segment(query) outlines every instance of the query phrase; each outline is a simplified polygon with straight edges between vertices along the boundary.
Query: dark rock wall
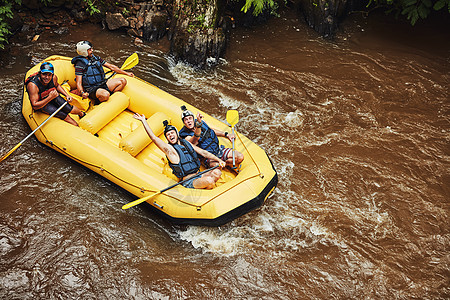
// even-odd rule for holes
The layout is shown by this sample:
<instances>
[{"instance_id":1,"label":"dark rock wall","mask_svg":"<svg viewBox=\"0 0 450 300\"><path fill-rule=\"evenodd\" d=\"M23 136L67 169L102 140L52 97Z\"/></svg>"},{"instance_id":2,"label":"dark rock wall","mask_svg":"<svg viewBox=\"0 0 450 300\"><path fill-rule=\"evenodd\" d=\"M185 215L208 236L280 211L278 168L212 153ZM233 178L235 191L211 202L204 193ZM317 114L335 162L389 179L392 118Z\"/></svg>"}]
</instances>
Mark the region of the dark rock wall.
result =
<instances>
[{"instance_id":1,"label":"dark rock wall","mask_svg":"<svg viewBox=\"0 0 450 300\"><path fill-rule=\"evenodd\" d=\"M252 8L245 14L241 10L246 0L153 0L115 1L103 7L99 7L100 12L93 15L88 14L86 3L80 0L55 0L48 6L41 6L39 0L23 0L22 5L17 7L18 14L24 21L24 26L35 30L37 35L45 26L60 27L64 26L63 22L71 23L88 21L93 22L101 22L106 29L126 31L129 35L147 41L155 41L167 35L171 43L170 52L176 61L180 60L200 68L216 65L225 52L230 28L237 26L256 26L267 21L272 15L271 9L266 9L259 15L255 17ZM333 38L340 20L346 16L349 11L356 10L364 10L368 0L290 0L285 5L295 5L308 24L323 36Z\"/></svg>"},{"instance_id":2,"label":"dark rock wall","mask_svg":"<svg viewBox=\"0 0 450 300\"><path fill-rule=\"evenodd\" d=\"M328 38L333 38L340 22L349 12L357 10L365 10L368 0L298 0L299 10L301 14L304 18L308 25L321 35Z\"/></svg>"},{"instance_id":3,"label":"dark rock wall","mask_svg":"<svg viewBox=\"0 0 450 300\"><path fill-rule=\"evenodd\" d=\"M221 0L196 0L194 5L190 0L175 0L173 10L173 20L171 26L171 53L177 60L181 60L198 67L203 68L217 64L220 57L222 57L225 51L227 38L223 26L223 20L221 14L221 9L223 6Z\"/></svg>"}]
</instances>

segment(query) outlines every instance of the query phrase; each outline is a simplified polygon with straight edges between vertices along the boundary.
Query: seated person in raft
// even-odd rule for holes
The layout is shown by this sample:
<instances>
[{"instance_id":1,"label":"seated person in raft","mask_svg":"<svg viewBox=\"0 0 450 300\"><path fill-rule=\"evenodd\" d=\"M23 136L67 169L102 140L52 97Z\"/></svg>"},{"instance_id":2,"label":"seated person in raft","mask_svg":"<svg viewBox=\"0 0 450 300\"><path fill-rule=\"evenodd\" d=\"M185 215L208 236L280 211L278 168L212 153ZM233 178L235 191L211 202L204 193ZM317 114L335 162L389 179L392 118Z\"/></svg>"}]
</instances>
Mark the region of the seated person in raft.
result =
<instances>
[{"instance_id":1,"label":"seated person in raft","mask_svg":"<svg viewBox=\"0 0 450 300\"><path fill-rule=\"evenodd\" d=\"M34 110L39 110L50 115L63 105L66 101L60 95L60 93L64 94L68 102L72 102L72 98L68 93L68 92L59 85L57 76L54 73L54 68L52 64L48 62L43 62L40 67L40 71L29 76L25 81L26 90L28 94L32 106ZM77 122L73 118L69 116L69 113L77 114L81 119L86 113L68 103L67 103L55 116L73 125L78 126Z\"/></svg>"},{"instance_id":2,"label":"seated person in raft","mask_svg":"<svg viewBox=\"0 0 450 300\"><path fill-rule=\"evenodd\" d=\"M236 137L231 133L225 132L215 129L209 127L203 119L203 117L199 112L197 115L197 119L194 119L194 114L183 105L181 108L182 109L181 118L184 124L183 128L179 132L180 137L186 139L192 144L211 153L215 156L219 157L221 160L225 161L227 166L233 167L233 150L222 145L219 145L218 137L226 137L232 142ZM239 166L244 158L243 154L235 150L235 166ZM203 162L207 168L215 166L217 163L203 156Z\"/></svg>"},{"instance_id":3,"label":"seated person in raft","mask_svg":"<svg viewBox=\"0 0 450 300\"><path fill-rule=\"evenodd\" d=\"M212 189L222 174L220 169L215 169L200 175L196 175L199 172L200 164L197 154L201 155L219 164L220 168L224 167L225 163L221 159L183 139L179 138L177 128L171 125L167 125L167 121L164 122L165 125L164 134L168 142L167 144L154 134L147 122L145 116L136 113L133 117L136 119L141 121L148 135L161 151L165 153L171 167L174 175L181 180L190 179L185 182L180 184L187 188L202 189Z\"/></svg>"},{"instance_id":4,"label":"seated person in raft","mask_svg":"<svg viewBox=\"0 0 450 300\"><path fill-rule=\"evenodd\" d=\"M105 73L103 69L103 66L117 73L126 75L131 77L135 77L133 73L125 71L114 65L105 61L97 56L93 55L93 45L88 41L82 41L76 44L78 56L74 57L71 62L75 67L76 83L78 92L84 100L88 97L93 100L97 105L101 102L107 101L114 92L123 90L127 83L126 78L114 78L107 80L105 78Z\"/></svg>"}]
</instances>

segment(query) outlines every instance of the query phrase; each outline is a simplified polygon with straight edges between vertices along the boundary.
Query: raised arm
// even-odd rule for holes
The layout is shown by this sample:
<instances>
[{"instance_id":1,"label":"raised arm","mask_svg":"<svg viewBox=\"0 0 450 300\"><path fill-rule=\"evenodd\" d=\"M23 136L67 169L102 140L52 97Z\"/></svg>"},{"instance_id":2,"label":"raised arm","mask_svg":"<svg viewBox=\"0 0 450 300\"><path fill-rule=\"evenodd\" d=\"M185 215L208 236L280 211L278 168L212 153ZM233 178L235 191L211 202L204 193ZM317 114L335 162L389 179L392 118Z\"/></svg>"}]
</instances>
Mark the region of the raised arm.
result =
<instances>
[{"instance_id":1,"label":"raised arm","mask_svg":"<svg viewBox=\"0 0 450 300\"><path fill-rule=\"evenodd\" d=\"M136 119L141 121L144 127L144 128L152 141L156 144L159 149L164 152L170 161L175 164L179 162L179 158L178 155L173 147L171 147L166 143L154 134L147 122L146 119L145 115L141 115L137 113L136 113L132 116Z\"/></svg>"}]
</instances>

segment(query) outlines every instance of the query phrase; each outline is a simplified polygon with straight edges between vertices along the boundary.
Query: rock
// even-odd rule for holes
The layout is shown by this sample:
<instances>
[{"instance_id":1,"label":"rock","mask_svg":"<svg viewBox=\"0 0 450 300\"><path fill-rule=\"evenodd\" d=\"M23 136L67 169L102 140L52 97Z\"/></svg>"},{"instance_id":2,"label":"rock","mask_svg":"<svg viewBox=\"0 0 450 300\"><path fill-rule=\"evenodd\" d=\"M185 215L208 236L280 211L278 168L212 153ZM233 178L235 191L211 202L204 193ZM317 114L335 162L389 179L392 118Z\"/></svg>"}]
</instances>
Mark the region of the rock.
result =
<instances>
[{"instance_id":1,"label":"rock","mask_svg":"<svg viewBox=\"0 0 450 300\"><path fill-rule=\"evenodd\" d=\"M71 14L75 20L75 21L79 22L83 22L88 20L89 16L87 12L85 10L81 10L79 11L76 9L72 9L71 12Z\"/></svg>"},{"instance_id":2,"label":"rock","mask_svg":"<svg viewBox=\"0 0 450 300\"><path fill-rule=\"evenodd\" d=\"M52 6L45 6L40 8L45 18L50 18L52 14L53 14L61 9L60 7Z\"/></svg>"},{"instance_id":3,"label":"rock","mask_svg":"<svg viewBox=\"0 0 450 300\"><path fill-rule=\"evenodd\" d=\"M347 8L347 4L348 0L322 0L318 1L314 0L299 0L299 6L300 10L309 26L315 30L320 34L325 37L333 38L333 37L338 26L338 23L345 13Z\"/></svg>"},{"instance_id":4,"label":"rock","mask_svg":"<svg viewBox=\"0 0 450 300\"><path fill-rule=\"evenodd\" d=\"M138 21L139 20L135 17L128 17L127 20L129 23L129 27L133 29L136 29L136 25Z\"/></svg>"},{"instance_id":5,"label":"rock","mask_svg":"<svg viewBox=\"0 0 450 300\"><path fill-rule=\"evenodd\" d=\"M198 0L194 11L188 11L184 6L183 0L175 0L174 5L175 10L173 15L178 17L172 23L170 52L176 60L181 60L198 68L204 68L208 66L217 64L220 58L224 54L226 47L226 35L223 27L218 27L220 18L219 11L219 0Z\"/></svg>"},{"instance_id":6,"label":"rock","mask_svg":"<svg viewBox=\"0 0 450 300\"><path fill-rule=\"evenodd\" d=\"M206 68L204 67L215 65L224 54L226 47L226 36L221 28L211 29L207 31L198 31L189 33L187 32L182 33L177 31L173 36L170 49L171 53L175 58L177 60L181 60L201 69Z\"/></svg>"},{"instance_id":7,"label":"rock","mask_svg":"<svg viewBox=\"0 0 450 300\"><path fill-rule=\"evenodd\" d=\"M164 36L167 30L167 26L168 16L166 13L158 11L157 12L149 11L146 16L144 20L143 27L143 38L148 41L154 41L158 40Z\"/></svg>"},{"instance_id":8,"label":"rock","mask_svg":"<svg viewBox=\"0 0 450 300\"><path fill-rule=\"evenodd\" d=\"M39 9L39 0L23 0L22 3L22 5L31 10L35 10Z\"/></svg>"},{"instance_id":9,"label":"rock","mask_svg":"<svg viewBox=\"0 0 450 300\"><path fill-rule=\"evenodd\" d=\"M120 28L129 26L129 23L121 13L108 13L107 11L105 20L107 24L109 30L115 30Z\"/></svg>"},{"instance_id":10,"label":"rock","mask_svg":"<svg viewBox=\"0 0 450 300\"><path fill-rule=\"evenodd\" d=\"M130 36L136 37L140 37L140 39L143 35L143 34L142 30L138 30L133 28L131 28L127 30L127 34Z\"/></svg>"},{"instance_id":11,"label":"rock","mask_svg":"<svg viewBox=\"0 0 450 300\"><path fill-rule=\"evenodd\" d=\"M137 18L137 22L135 26L137 30L138 29L139 29L143 27L144 23L144 17L142 16L138 16Z\"/></svg>"},{"instance_id":12,"label":"rock","mask_svg":"<svg viewBox=\"0 0 450 300\"><path fill-rule=\"evenodd\" d=\"M51 0L53 1L48 1L48 5L45 6L48 7L56 7L58 8L64 6L64 5L66 1L67 0Z\"/></svg>"},{"instance_id":13,"label":"rock","mask_svg":"<svg viewBox=\"0 0 450 300\"><path fill-rule=\"evenodd\" d=\"M65 34L69 32L69 31L68 27L60 27L56 29L55 28L54 33L55 33L59 35Z\"/></svg>"}]
</instances>

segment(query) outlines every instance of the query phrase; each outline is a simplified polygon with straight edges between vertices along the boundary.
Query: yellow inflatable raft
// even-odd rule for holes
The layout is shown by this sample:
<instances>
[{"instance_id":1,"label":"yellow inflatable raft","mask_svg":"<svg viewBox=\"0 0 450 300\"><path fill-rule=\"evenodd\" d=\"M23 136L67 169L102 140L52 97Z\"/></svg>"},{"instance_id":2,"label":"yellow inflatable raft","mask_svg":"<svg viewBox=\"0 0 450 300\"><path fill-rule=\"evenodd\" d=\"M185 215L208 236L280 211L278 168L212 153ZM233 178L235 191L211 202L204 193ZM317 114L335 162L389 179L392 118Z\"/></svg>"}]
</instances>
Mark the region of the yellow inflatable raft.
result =
<instances>
[{"instance_id":1,"label":"yellow inflatable raft","mask_svg":"<svg viewBox=\"0 0 450 300\"><path fill-rule=\"evenodd\" d=\"M182 104L194 112L202 112L205 120L211 127L229 131L229 126L183 101L140 79L125 76L128 83L122 92L115 92L108 101L96 106L81 102L74 101L74 105L88 110L86 116L80 120L77 115L70 115L78 122L80 127L74 126L55 117L51 119L34 133L39 141L99 174L140 198L156 193L157 194L147 200L153 209L176 224L220 226L262 205L265 200L276 186L278 179L277 174L266 153L253 142L237 132L235 146L237 150L244 154L245 158L238 174L226 168L222 170L222 176L213 190L203 190L189 189L179 185L162 193L157 192L176 183L177 179L172 173L165 156L148 137L139 121L132 117L135 111L145 115L152 130L165 141L163 133L163 121L167 120L179 129L183 126L180 116ZM68 90L75 89L75 76L70 57L52 56L44 60L52 63L60 84ZM32 109L27 92L24 89L22 113L32 130L38 127L49 115ZM28 71L25 78L39 70L40 63ZM219 138L221 144L232 147L228 139Z\"/></svg>"}]
</instances>

